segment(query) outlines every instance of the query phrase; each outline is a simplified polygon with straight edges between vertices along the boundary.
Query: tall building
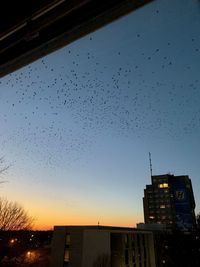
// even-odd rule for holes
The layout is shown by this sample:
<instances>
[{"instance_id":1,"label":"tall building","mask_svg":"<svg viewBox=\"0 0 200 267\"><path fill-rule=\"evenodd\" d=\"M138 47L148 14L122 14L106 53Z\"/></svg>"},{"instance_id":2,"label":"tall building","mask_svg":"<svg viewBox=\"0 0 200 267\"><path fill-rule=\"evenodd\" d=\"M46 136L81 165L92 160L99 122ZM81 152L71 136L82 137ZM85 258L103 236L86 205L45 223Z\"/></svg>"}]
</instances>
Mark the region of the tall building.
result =
<instances>
[{"instance_id":1,"label":"tall building","mask_svg":"<svg viewBox=\"0 0 200 267\"><path fill-rule=\"evenodd\" d=\"M195 207L195 203L192 186L191 179L187 176L175 176L171 174L166 174L162 175L155 175L151 176L151 184L146 186L144 190L143 206L144 208L144 219L146 224L165 224L169 228L174 229L178 229L184 231L190 231L196 227L195 213L194 211Z\"/></svg>"},{"instance_id":2,"label":"tall building","mask_svg":"<svg viewBox=\"0 0 200 267\"><path fill-rule=\"evenodd\" d=\"M55 226L54 229L52 245L52 256L51 267L97 267L101 266L124 267L130 266L135 267L156 267L154 248L153 233L149 231L144 231L131 228L102 226Z\"/></svg>"}]
</instances>

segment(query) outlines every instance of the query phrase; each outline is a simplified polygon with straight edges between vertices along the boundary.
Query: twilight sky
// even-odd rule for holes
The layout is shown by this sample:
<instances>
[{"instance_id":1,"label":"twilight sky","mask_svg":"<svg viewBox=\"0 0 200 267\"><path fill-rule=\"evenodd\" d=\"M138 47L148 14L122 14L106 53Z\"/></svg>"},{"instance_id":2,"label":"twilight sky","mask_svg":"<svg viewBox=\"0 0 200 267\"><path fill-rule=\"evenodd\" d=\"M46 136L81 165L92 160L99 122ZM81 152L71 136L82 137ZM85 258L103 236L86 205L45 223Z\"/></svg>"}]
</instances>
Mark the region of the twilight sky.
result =
<instances>
[{"instance_id":1,"label":"twilight sky","mask_svg":"<svg viewBox=\"0 0 200 267\"><path fill-rule=\"evenodd\" d=\"M35 225L36 229L48 229L60 224L94 224L128 226L133 226L138 222L143 221L143 208L142 204L143 190L146 184L150 183L148 152L152 152L153 174L172 173L176 175L189 175L192 180L196 203L196 212L200 211L200 48L200 2L196 0L158 0L113 23L1 79L0 88L0 156L5 156L5 160L12 165L10 169L2 178L8 181L0 187L0 194L11 200L19 202L36 218Z\"/></svg>"}]
</instances>

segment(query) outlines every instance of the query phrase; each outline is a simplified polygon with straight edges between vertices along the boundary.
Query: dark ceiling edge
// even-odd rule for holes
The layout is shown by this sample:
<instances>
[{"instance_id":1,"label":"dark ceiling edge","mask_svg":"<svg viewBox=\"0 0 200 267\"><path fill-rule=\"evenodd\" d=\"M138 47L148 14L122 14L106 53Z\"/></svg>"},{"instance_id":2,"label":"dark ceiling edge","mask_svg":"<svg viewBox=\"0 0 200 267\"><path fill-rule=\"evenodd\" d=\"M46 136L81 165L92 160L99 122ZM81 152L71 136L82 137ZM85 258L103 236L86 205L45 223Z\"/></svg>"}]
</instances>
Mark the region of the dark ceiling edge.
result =
<instances>
[{"instance_id":1,"label":"dark ceiling edge","mask_svg":"<svg viewBox=\"0 0 200 267\"><path fill-rule=\"evenodd\" d=\"M79 26L74 28L70 31L65 32L57 37L34 49L0 66L0 78L11 73L47 55L71 43L88 34L93 32L98 29L131 12L145 5L154 1L155 0L143 0L138 3L134 1L126 0L121 4L100 14L97 16L90 19L84 23Z\"/></svg>"}]
</instances>

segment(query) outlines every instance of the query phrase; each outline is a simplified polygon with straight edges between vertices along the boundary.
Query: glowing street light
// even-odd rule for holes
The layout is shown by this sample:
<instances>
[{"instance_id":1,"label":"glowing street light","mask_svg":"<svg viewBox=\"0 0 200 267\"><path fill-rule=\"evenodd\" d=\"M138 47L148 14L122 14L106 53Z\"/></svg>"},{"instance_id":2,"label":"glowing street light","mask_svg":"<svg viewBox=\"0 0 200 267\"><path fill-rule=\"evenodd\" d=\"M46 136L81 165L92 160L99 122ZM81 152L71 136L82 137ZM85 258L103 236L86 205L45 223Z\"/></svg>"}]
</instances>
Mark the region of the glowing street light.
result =
<instances>
[{"instance_id":1,"label":"glowing street light","mask_svg":"<svg viewBox=\"0 0 200 267\"><path fill-rule=\"evenodd\" d=\"M26 258L28 262L34 262L34 261L36 258L36 253L33 251L27 251L26 254Z\"/></svg>"},{"instance_id":2,"label":"glowing street light","mask_svg":"<svg viewBox=\"0 0 200 267\"><path fill-rule=\"evenodd\" d=\"M14 243L15 243L19 240L17 238L13 239L15 238L12 239L9 241L10 245L14 245Z\"/></svg>"},{"instance_id":3,"label":"glowing street light","mask_svg":"<svg viewBox=\"0 0 200 267\"><path fill-rule=\"evenodd\" d=\"M31 256L31 252L29 250L27 253L28 258L29 257Z\"/></svg>"}]
</instances>

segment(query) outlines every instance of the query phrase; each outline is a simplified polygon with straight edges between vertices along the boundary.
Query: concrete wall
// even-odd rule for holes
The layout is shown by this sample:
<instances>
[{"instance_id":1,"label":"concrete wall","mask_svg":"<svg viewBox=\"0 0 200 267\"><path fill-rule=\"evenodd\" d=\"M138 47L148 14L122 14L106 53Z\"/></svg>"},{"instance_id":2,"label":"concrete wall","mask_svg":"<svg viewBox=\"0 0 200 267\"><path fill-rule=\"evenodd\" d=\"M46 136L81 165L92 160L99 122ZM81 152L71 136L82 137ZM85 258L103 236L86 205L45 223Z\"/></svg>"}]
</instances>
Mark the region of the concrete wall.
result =
<instances>
[{"instance_id":1,"label":"concrete wall","mask_svg":"<svg viewBox=\"0 0 200 267\"><path fill-rule=\"evenodd\" d=\"M131 266L135 263L138 267L140 262L142 267L146 266L148 267L156 267L155 258L153 234L149 231L135 231L132 229L108 227L104 227L72 226L62 226L58 227L55 227L52 245L52 262L51 267L64 267L64 252L69 250L69 262L65 263L67 267L89 267L102 266L93 264L97 261L104 261L104 266L125 267L125 262ZM66 235L70 234L70 242L66 242ZM134 259L132 257L134 251ZM144 263L146 260L146 265Z\"/></svg>"},{"instance_id":2,"label":"concrete wall","mask_svg":"<svg viewBox=\"0 0 200 267\"><path fill-rule=\"evenodd\" d=\"M154 244L154 240L153 233L149 233L148 236L148 242L149 254L149 258L150 266L148 267L156 267L155 254Z\"/></svg>"},{"instance_id":3,"label":"concrete wall","mask_svg":"<svg viewBox=\"0 0 200 267\"><path fill-rule=\"evenodd\" d=\"M85 230L84 233L83 252L82 265L81 267L93 267L93 264L98 257L104 254L110 256L110 233L109 231L95 230Z\"/></svg>"},{"instance_id":4,"label":"concrete wall","mask_svg":"<svg viewBox=\"0 0 200 267\"><path fill-rule=\"evenodd\" d=\"M83 249L83 230L79 229L80 230L71 230L70 232L71 240L71 244L69 248L70 250L70 258L69 267L82 267L82 263Z\"/></svg>"},{"instance_id":5,"label":"concrete wall","mask_svg":"<svg viewBox=\"0 0 200 267\"><path fill-rule=\"evenodd\" d=\"M61 227L55 227L54 232L52 243L52 254L51 267L63 267L64 263L64 255L65 249L69 250L70 254L70 256L69 267L81 267L82 258L83 238L83 230L79 228L69 227L63 227L65 226ZM70 243L67 247L66 245L66 234L70 234Z\"/></svg>"},{"instance_id":6,"label":"concrete wall","mask_svg":"<svg viewBox=\"0 0 200 267\"><path fill-rule=\"evenodd\" d=\"M121 233L113 232L111 235L111 266L114 267L125 267L127 266L156 267L155 260L154 245L152 233L148 232L149 233L143 233L136 231L138 232L133 232Z\"/></svg>"},{"instance_id":7,"label":"concrete wall","mask_svg":"<svg viewBox=\"0 0 200 267\"><path fill-rule=\"evenodd\" d=\"M54 233L52 241L52 248L51 267L63 267L64 252L65 244L66 228L64 227L60 227L55 230L54 228Z\"/></svg>"}]
</instances>

